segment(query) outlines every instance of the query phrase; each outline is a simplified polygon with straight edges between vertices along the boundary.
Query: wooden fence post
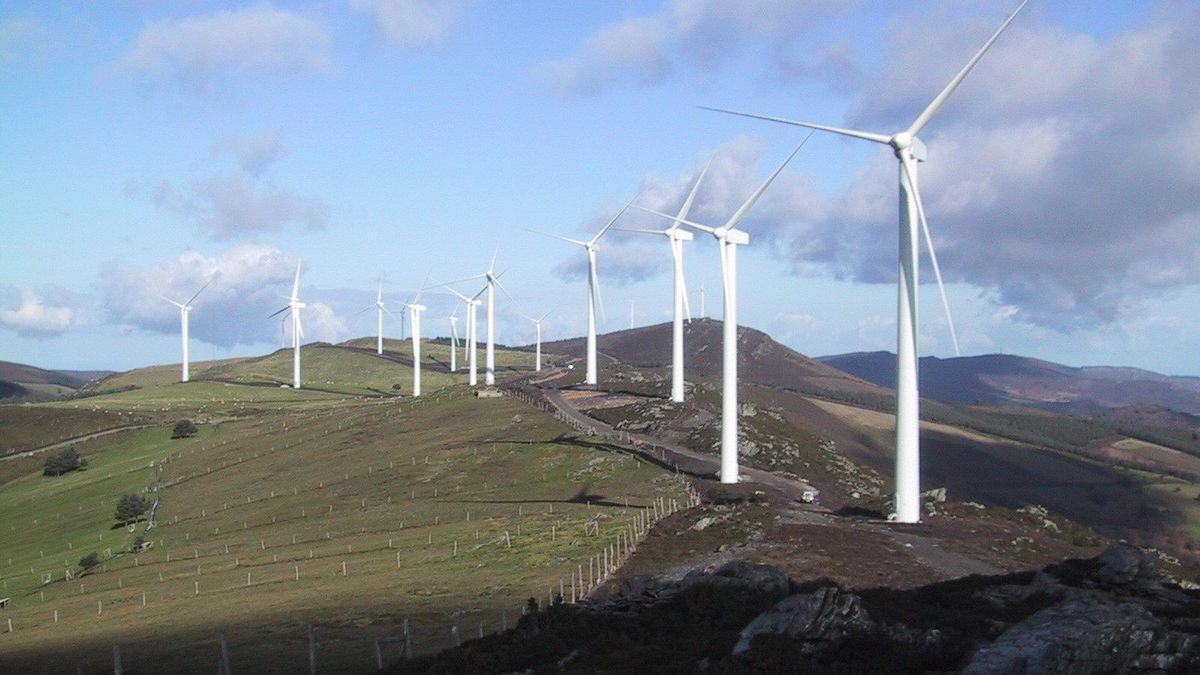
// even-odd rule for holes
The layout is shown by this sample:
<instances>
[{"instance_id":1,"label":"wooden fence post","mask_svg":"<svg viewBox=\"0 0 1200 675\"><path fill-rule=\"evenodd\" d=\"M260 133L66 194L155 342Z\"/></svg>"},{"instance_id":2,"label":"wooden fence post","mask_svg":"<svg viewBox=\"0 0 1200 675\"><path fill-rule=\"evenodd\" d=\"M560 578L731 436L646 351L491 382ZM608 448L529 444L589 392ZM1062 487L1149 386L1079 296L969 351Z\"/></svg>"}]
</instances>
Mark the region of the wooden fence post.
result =
<instances>
[{"instance_id":1,"label":"wooden fence post","mask_svg":"<svg viewBox=\"0 0 1200 675\"><path fill-rule=\"evenodd\" d=\"M317 669L316 657L315 634L312 624L308 624L308 645L309 667L310 675L316 675Z\"/></svg>"}]
</instances>

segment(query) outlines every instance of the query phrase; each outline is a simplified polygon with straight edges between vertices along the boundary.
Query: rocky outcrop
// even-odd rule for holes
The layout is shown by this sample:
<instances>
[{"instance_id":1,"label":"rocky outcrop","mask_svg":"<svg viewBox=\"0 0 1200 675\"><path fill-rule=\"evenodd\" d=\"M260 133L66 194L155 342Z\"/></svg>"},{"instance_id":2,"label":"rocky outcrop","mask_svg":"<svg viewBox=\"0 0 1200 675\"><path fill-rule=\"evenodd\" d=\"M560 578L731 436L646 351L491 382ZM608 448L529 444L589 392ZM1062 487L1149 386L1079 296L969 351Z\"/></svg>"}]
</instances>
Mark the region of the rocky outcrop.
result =
<instances>
[{"instance_id":1,"label":"rocky outcrop","mask_svg":"<svg viewBox=\"0 0 1200 675\"><path fill-rule=\"evenodd\" d=\"M429 658L408 661L394 669L405 672L810 672L1081 673L1200 672L1200 592L1181 588L1157 575L1155 554L1120 543L1094 559L1069 561L1035 572L988 577L973 576L909 590L879 588L852 592L822 579L800 584L773 567L733 561L714 568L681 572L667 578L643 576L629 579L612 596L591 598L576 605L558 605L523 616L517 628Z\"/></svg>"}]
</instances>

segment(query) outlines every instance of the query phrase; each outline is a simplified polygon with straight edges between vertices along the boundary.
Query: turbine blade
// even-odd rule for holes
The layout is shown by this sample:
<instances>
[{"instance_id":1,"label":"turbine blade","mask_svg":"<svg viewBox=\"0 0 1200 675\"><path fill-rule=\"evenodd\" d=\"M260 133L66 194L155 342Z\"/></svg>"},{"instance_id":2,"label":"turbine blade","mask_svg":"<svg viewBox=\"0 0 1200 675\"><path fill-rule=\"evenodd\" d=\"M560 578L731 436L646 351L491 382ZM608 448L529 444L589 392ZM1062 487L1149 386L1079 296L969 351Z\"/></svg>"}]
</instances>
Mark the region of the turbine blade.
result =
<instances>
[{"instance_id":1,"label":"turbine blade","mask_svg":"<svg viewBox=\"0 0 1200 675\"><path fill-rule=\"evenodd\" d=\"M670 233L670 230L656 230L636 228L611 228L615 231L653 235L665 235Z\"/></svg>"},{"instance_id":2,"label":"turbine blade","mask_svg":"<svg viewBox=\"0 0 1200 675\"><path fill-rule=\"evenodd\" d=\"M195 292L183 305L190 305L193 300L204 290L213 282L211 278L203 284L200 289Z\"/></svg>"},{"instance_id":3,"label":"turbine blade","mask_svg":"<svg viewBox=\"0 0 1200 675\"><path fill-rule=\"evenodd\" d=\"M381 276L379 283L377 294L377 303L382 303L382 278Z\"/></svg>"},{"instance_id":4,"label":"turbine blade","mask_svg":"<svg viewBox=\"0 0 1200 675\"><path fill-rule=\"evenodd\" d=\"M686 219L689 213L701 183L712 163L714 157L710 157L704 168L696 179L693 187L677 215L671 229L678 227L682 219Z\"/></svg>"},{"instance_id":5,"label":"turbine blade","mask_svg":"<svg viewBox=\"0 0 1200 675\"><path fill-rule=\"evenodd\" d=\"M488 273L492 273L494 270L495 263L498 256L498 246L497 246L488 268Z\"/></svg>"},{"instance_id":6,"label":"turbine blade","mask_svg":"<svg viewBox=\"0 0 1200 675\"><path fill-rule=\"evenodd\" d=\"M299 336L302 339L304 336L300 312L297 311L294 315L295 319L295 326Z\"/></svg>"},{"instance_id":7,"label":"turbine blade","mask_svg":"<svg viewBox=\"0 0 1200 675\"><path fill-rule=\"evenodd\" d=\"M635 197L625 204L606 224L587 244L593 245L610 229L615 222L628 208L637 197Z\"/></svg>"},{"instance_id":8,"label":"turbine blade","mask_svg":"<svg viewBox=\"0 0 1200 675\"><path fill-rule=\"evenodd\" d=\"M571 238L551 233L543 232L526 228L521 228L530 232L544 236L561 240L581 246L586 246L588 242Z\"/></svg>"},{"instance_id":9,"label":"turbine blade","mask_svg":"<svg viewBox=\"0 0 1200 675\"><path fill-rule=\"evenodd\" d=\"M590 270L589 270L592 281L592 287L593 299L600 312L602 320L606 321L606 315L598 282L598 276L594 265L590 265Z\"/></svg>"},{"instance_id":10,"label":"turbine blade","mask_svg":"<svg viewBox=\"0 0 1200 675\"><path fill-rule=\"evenodd\" d=\"M451 284L460 283L468 281L472 281L486 278L487 274L478 274L480 275L475 275L464 278L458 279L440 284L441 287L447 287Z\"/></svg>"},{"instance_id":11,"label":"turbine blade","mask_svg":"<svg viewBox=\"0 0 1200 675\"><path fill-rule=\"evenodd\" d=\"M637 205L632 205L634 208L669 219L696 229L712 234L715 228L704 225L662 212Z\"/></svg>"},{"instance_id":12,"label":"turbine blade","mask_svg":"<svg viewBox=\"0 0 1200 675\"><path fill-rule=\"evenodd\" d=\"M172 299L160 294L155 294L160 298L182 309L184 307L184 303L180 303Z\"/></svg>"},{"instance_id":13,"label":"turbine blade","mask_svg":"<svg viewBox=\"0 0 1200 675\"><path fill-rule=\"evenodd\" d=\"M510 301L516 304L517 302L513 297L507 290L499 280L498 275L493 278L493 282L504 294Z\"/></svg>"},{"instance_id":14,"label":"turbine blade","mask_svg":"<svg viewBox=\"0 0 1200 675\"><path fill-rule=\"evenodd\" d=\"M409 305L416 304L419 300L425 289L428 283L429 279L428 273L427 276L422 282L412 300Z\"/></svg>"},{"instance_id":15,"label":"turbine blade","mask_svg":"<svg viewBox=\"0 0 1200 675\"><path fill-rule=\"evenodd\" d=\"M272 318L286 311L291 308L288 306L286 306L281 309L269 315L267 318Z\"/></svg>"},{"instance_id":16,"label":"turbine blade","mask_svg":"<svg viewBox=\"0 0 1200 675\"><path fill-rule=\"evenodd\" d=\"M751 197L745 201L726 223L726 228L730 229L734 228L756 203L772 182L782 171L791 160L805 145L815 132L811 130L804 139L767 179L762 183Z\"/></svg>"},{"instance_id":17,"label":"turbine blade","mask_svg":"<svg viewBox=\"0 0 1200 675\"><path fill-rule=\"evenodd\" d=\"M917 135L921 130L940 109L951 95L997 40L1010 24L1023 9L1029 0L1022 0L1018 6L1005 20L997 30L983 46L921 113L907 130L910 135Z\"/></svg>"},{"instance_id":18,"label":"turbine blade","mask_svg":"<svg viewBox=\"0 0 1200 675\"><path fill-rule=\"evenodd\" d=\"M944 286L937 257L927 222L919 189L915 180L915 173L911 165L914 160L906 157L902 162L902 166L912 187L918 215L923 234L946 316L951 337L956 356L961 356L959 345L947 295Z\"/></svg>"},{"instance_id":19,"label":"turbine blade","mask_svg":"<svg viewBox=\"0 0 1200 675\"><path fill-rule=\"evenodd\" d=\"M300 269L301 263L298 259L294 282L291 299L298 299L298 289L300 281Z\"/></svg>"},{"instance_id":20,"label":"turbine blade","mask_svg":"<svg viewBox=\"0 0 1200 675\"><path fill-rule=\"evenodd\" d=\"M860 131L781 118L754 114L719 108L704 106L697 106L701 109L780 123L833 133L883 144L889 144L890 136L869 132Z\"/></svg>"},{"instance_id":21,"label":"turbine blade","mask_svg":"<svg viewBox=\"0 0 1200 675\"><path fill-rule=\"evenodd\" d=\"M672 249L672 256L676 265L680 268L681 273L680 275L681 283L682 301L687 321L691 322L690 304L688 298L688 293L686 283L686 277L682 273L682 267L683 263L682 256L682 252L677 249L676 241L671 241Z\"/></svg>"}]
</instances>

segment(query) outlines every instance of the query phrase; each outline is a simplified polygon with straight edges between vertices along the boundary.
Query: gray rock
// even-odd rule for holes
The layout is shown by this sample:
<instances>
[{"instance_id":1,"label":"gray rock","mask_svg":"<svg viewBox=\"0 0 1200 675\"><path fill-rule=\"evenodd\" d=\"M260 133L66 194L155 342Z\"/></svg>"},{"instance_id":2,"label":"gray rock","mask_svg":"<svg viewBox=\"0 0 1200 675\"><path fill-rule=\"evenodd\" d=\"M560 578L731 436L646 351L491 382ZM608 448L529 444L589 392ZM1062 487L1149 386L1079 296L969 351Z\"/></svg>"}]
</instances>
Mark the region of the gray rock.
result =
<instances>
[{"instance_id":1,"label":"gray rock","mask_svg":"<svg viewBox=\"0 0 1200 675\"><path fill-rule=\"evenodd\" d=\"M742 630L739 640L732 652L736 655L748 651L754 638L762 634L776 634L789 636L799 641L804 651L814 653L825 647L836 643L850 635L869 631L874 624L863 607L859 596L831 586L811 593L789 596L756 618Z\"/></svg>"},{"instance_id":2,"label":"gray rock","mask_svg":"<svg viewBox=\"0 0 1200 675\"><path fill-rule=\"evenodd\" d=\"M963 672L970 674L1069 673L1110 673L1130 670L1144 654L1156 651L1154 647L1162 643L1166 632L1161 623L1142 606L1132 603L1119 603L1096 597L1082 597L1068 600L1037 612L1009 628L994 641L979 648L971 657Z\"/></svg>"},{"instance_id":3,"label":"gray rock","mask_svg":"<svg viewBox=\"0 0 1200 675\"><path fill-rule=\"evenodd\" d=\"M687 574L680 584L685 587L700 583L722 586L732 586L753 589L756 594L763 596L785 596L792 592L792 581L787 575L775 568L765 565L752 564L741 560L735 560L724 564L710 574L694 571Z\"/></svg>"},{"instance_id":4,"label":"gray rock","mask_svg":"<svg viewBox=\"0 0 1200 675\"><path fill-rule=\"evenodd\" d=\"M1154 555L1124 542L1120 542L1111 546L1099 556L1100 568L1095 574L1096 580L1106 586L1122 586L1157 581L1157 561Z\"/></svg>"}]
</instances>

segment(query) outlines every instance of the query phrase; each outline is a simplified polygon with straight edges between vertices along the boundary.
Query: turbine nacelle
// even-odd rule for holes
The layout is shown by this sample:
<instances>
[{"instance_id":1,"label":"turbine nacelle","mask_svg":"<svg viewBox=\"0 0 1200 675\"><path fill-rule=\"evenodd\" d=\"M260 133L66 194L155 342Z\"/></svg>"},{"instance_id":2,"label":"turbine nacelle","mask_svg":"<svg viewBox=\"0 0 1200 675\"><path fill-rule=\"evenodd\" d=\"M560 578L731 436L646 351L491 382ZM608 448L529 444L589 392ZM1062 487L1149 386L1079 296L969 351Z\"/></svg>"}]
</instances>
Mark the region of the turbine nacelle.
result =
<instances>
[{"instance_id":1,"label":"turbine nacelle","mask_svg":"<svg viewBox=\"0 0 1200 675\"><path fill-rule=\"evenodd\" d=\"M694 239L694 234L686 229L680 227L676 227L665 231L664 234L671 239L681 241L690 241Z\"/></svg>"},{"instance_id":2,"label":"turbine nacelle","mask_svg":"<svg viewBox=\"0 0 1200 675\"><path fill-rule=\"evenodd\" d=\"M897 157L903 160L903 155L907 152L908 156L917 161L922 162L927 161L927 150L925 144L917 137L907 132L901 132L892 136L888 141L888 145L892 147Z\"/></svg>"}]
</instances>

